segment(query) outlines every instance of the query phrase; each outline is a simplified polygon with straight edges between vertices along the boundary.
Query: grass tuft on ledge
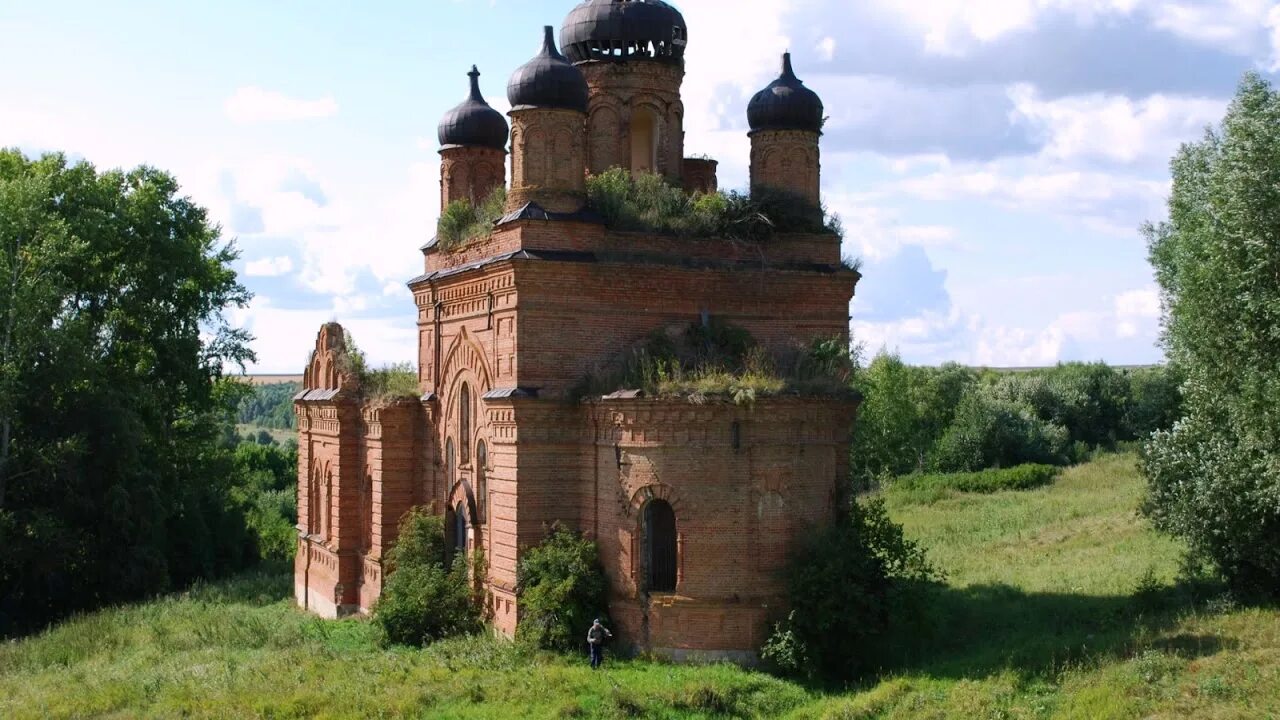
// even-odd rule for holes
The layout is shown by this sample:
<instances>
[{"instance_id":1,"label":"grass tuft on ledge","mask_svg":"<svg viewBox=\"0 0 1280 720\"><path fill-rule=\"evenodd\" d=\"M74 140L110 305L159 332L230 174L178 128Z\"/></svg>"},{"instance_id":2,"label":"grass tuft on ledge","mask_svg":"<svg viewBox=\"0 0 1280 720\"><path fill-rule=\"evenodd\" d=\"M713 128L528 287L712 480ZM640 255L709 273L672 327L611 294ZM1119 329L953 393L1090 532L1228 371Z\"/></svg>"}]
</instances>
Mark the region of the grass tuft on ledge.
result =
<instances>
[{"instance_id":1,"label":"grass tuft on ledge","mask_svg":"<svg viewBox=\"0 0 1280 720\"><path fill-rule=\"evenodd\" d=\"M588 207L600 215L609 229L624 231L652 232L690 238L722 238L741 241L766 242L779 233L830 234L843 237L843 228L838 217L794 194L780 190L759 190L750 194L735 191L689 194L654 173L644 173L634 176L627 170L615 168L587 179Z\"/></svg>"},{"instance_id":2,"label":"grass tuft on ledge","mask_svg":"<svg viewBox=\"0 0 1280 720\"><path fill-rule=\"evenodd\" d=\"M376 368L369 368L365 354L356 344L350 332L346 331L346 351L344 356L347 366L341 370L355 377L358 385L361 398L367 405L377 408L387 406L403 400L415 400L422 396L417 372L412 364L407 362L395 363Z\"/></svg>"},{"instance_id":3,"label":"grass tuft on ledge","mask_svg":"<svg viewBox=\"0 0 1280 720\"><path fill-rule=\"evenodd\" d=\"M437 249L446 252L460 249L470 243L488 236L493 230L496 222L503 216L507 195L506 186L500 186L491 192L487 197L476 205L467 200L456 200L442 210L437 229Z\"/></svg>"}]
</instances>

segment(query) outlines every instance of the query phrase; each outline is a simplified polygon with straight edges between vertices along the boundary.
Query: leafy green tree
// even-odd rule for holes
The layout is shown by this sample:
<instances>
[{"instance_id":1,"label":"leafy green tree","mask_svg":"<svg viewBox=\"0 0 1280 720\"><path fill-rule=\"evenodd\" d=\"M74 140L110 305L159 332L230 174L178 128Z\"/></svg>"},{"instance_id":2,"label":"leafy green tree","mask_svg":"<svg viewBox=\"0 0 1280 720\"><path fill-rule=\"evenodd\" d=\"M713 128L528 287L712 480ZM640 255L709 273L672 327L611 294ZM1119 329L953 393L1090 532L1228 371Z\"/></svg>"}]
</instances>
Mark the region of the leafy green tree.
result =
<instances>
[{"instance_id":1,"label":"leafy green tree","mask_svg":"<svg viewBox=\"0 0 1280 720\"><path fill-rule=\"evenodd\" d=\"M601 617L606 609L606 582L596 543L561 525L556 525L543 542L525 552L518 567L518 587L523 617L518 632L520 638L542 648L569 651L580 649L584 644L585 633L594 618Z\"/></svg>"},{"instance_id":2,"label":"leafy green tree","mask_svg":"<svg viewBox=\"0 0 1280 720\"><path fill-rule=\"evenodd\" d=\"M255 386L252 393L248 393L238 404L238 422L242 424L255 425L260 427L278 429L293 429L295 421L293 398L302 386L298 383L276 383L274 384Z\"/></svg>"},{"instance_id":3,"label":"leafy green tree","mask_svg":"<svg viewBox=\"0 0 1280 720\"><path fill-rule=\"evenodd\" d=\"M259 556L264 559L277 560L293 559L297 540L297 443L262 445L255 441L238 443L233 453L234 481L231 497L243 510L248 528L255 539Z\"/></svg>"},{"instance_id":4,"label":"leafy green tree","mask_svg":"<svg viewBox=\"0 0 1280 720\"><path fill-rule=\"evenodd\" d=\"M836 523L810 535L803 548L792 559L786 577L792 614L778 626L762 650L763 658L785 672L846 682L878 667L887 658L887 631L897 623L914 622L922 610L925 587L942 577L928 562L924 550L904 536L902 527L890 520L882 497L854 504L849 514Z\"/></svg>"},{"instance_id":5,"label":"leafy green tree","mask_svg":"<svg viewBox=\"0 0 1280 720\"><path fill-rule=\"evenodd\" d=\"M1128 373L1129 395L1122 422L1122 437L1126 440L1146 440L1155 430L1169 430L1182 415L1181 376L1175 369L1167 366L1135 369Z\"/></svg>"},{"instance_id":6,"label":"leafy green tree","mask_svg":"<svg viewBox=\"0 0 1280 720\"><path fill-rule=\"evenodd\" d=\"M67 612L137 597L241 566L252 558L252 543L229 491L233 476L230 449L222 440L236 390L222 380L223 368L252 358L246 334L227 325L223 312L250 299L229 265L236 256L202 209L180 194L176 179L151 167L99 173L92 165L52 154L33 160L14 150L0 152L0 548L0 634L31 629Z\"/></svg>"},{"instance_id":7,"label":"leafy green tree","mask_svg":"<svg viewBox=\"0 0 1280 720\"><path fill-rule=\"evenodd\" d=\"M953 421L958 406L966 391L978 382L978 374L971 369L955 363L947 363L936 369L928 368L912 368L915 378L912 384L911 396L920 425L921 440L919 454L927 454L927 447L938 438Z\"/></svg>"},{"instance_id":8,"label":"leafy green tree","mask_svg":"<svg viewBox=\"0 0 1280 720\"><path fill-rule=\"evenodd\" d=\"M921 468L927 443L922 440L923 423L917 405L912 398L913 372L898 355L881 352L857 378L854 384L863 396L853 437L851 463L855 486L868 487L883 475L895 475L908 473Z\"/></svg>"},{"instance_id":9,"label":"leafy green tree","mask_svg":"<svg viewBox=\"0 0 1280 720\"><path fill-rule=\"evenodd\" d=\"M932 470L944 472L971 472L994 467L1010 467L1026 463L1037 463L1058 465L1066 463L1069 440L1065 428L1039 420L1028 406L992 396L990 387L975 386L964 395L958 407L953 421L931 449L928 464Z\"/></svg>"},{"instance_id":10,"label":"leafy green tree","mask_svg":"<svg viewBox=\"0 0 1280 720\"><path fill-rule=\"evenodd\" d=\"M1151 258L1162 293L1164 344L1170 361L1186 378L1183 388L1185 417L1169 431L1157 433L1145 450L1144 467L1150 489L1146 511L1158 527L1186 539L1195 557L1209 562L1238 588L1280 594L1280 383L1280 96L1260 75L1245 75L1220 127L1208 129L1200 142L1184 145L1172 162L1173 182L1167 221L1145 227Z\"/></svg>"}]
</instances>

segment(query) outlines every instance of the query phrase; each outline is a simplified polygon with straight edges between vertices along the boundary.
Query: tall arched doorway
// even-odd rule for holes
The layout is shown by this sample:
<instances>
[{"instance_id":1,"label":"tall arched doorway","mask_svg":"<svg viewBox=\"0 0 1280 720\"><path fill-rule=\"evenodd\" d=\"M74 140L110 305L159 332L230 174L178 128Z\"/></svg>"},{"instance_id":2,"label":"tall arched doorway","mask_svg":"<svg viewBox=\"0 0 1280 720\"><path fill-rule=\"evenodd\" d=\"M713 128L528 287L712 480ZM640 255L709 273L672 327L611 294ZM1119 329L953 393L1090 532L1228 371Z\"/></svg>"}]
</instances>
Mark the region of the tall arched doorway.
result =
<instances>
[{"instance_id":1,"label":"tall arched doorway","mask_svg":"<svg viewBox=\"0 0 1280 720\"><path fill-rule=\"evenodd\" d=\"M655 113L647 107L635 107L632 112L629 136L631 148L630 158L632 174L637 175L645 172L652 173L657 171L658 126Z\"/></svg>"},{"instance_id":2,"label":"tall arched doorway","mask_svg":"<svg viewBox=\"0 0 1280 720\"><path fill-rule=\"evenodd\" d=\"M647 504L644 511L644 529L647 590L651 592L672 592L676 591L678 556L676 519L673 508L666 500L656 499Z\"/></svg>"}]
</instances>

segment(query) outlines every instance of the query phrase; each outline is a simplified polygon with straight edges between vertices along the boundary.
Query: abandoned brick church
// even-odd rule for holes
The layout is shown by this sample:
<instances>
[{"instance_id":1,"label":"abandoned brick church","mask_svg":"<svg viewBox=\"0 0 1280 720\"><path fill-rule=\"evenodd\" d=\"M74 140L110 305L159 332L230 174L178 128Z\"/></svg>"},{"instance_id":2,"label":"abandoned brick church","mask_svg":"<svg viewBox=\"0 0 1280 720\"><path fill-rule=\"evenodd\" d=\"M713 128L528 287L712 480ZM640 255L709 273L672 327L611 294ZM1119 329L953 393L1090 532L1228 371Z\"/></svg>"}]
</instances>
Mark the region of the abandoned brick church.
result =
<instances>
[{"instance_id":1,"label":"abandoned brick church","mask_svg":"<svg viewBox=\"0 0 1280 720\"><path fill-rule=\"evenodd\" d=\"M469 97L439 123L442 207L459 200L477 202L507 183L507 213L487 236L450 249L428 242L423 273L408 283L417 305L419 400L365 403L345 358L345 333L337 323L322 327L295 406L300 436L296 600L326 618L370 611L381 590L385 557L404 513L418 505L445 514L451 547L485 553L483 585L496 632L513 636L521 616L515 577L521 554L561 521L597 540L609 584L609 609L616 633L631 647L674 656L751 659L786 598L780 573L794 544L833 516L846 470L856 400L848 396L780 393L737 404L730 399L671 397L624 388L583 398L575 387L646 338L716 319L747 330L761 347L781 351L822 338L848 338L849 304L859 275L841 264L840 238L830 233L779 233L764 244L610 230L586 205L586 177L617 167L660 175L689 193L715 191L717 164L685 156L681 89L688 29L679 11L660 0L586 0L570 12L561 31L562 53L549 26L540 52L509 79L510 122L486 104L473 68ZM787 55L780 76L749 103L751 192L780 188L819 204L822 103L795 75Z\"/></svg>"}]
</instances>

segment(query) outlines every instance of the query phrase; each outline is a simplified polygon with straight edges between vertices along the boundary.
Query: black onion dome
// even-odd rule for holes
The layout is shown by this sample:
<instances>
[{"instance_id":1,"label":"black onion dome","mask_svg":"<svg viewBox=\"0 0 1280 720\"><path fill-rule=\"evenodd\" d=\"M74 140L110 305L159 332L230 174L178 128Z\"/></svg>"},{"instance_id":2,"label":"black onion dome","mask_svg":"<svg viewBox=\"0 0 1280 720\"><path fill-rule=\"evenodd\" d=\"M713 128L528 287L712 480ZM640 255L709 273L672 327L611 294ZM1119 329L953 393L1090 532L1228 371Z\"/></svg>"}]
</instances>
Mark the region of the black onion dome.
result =
<instances>
[{"instance_id":1,"label":"black onion dome","mask_svg":"<svg viewBox=\"0 0 1280 720\"><path fill-rule=\"evenodd\" d=\"M468 146L477 146L502 150L506 148L509 130L506 120L501 113L489 106L481 94L479 86L479 71L474 65L470 72L470 95L465 101L449 111L442 118L438 127L438 136L441 147Z\"/></svg>"},{"instance_id":2,"label":"black onion dome","mask_svg":"<svg viewBox=\"0 0 1280 720\"><path fill-rule=\"evenodd\" d=\"M769 130L797 130L821 132L824 116L824 106L818 95L806 87L795 75L792 66L790 53L784 53L782 75L753 97L748 106L748 122L752 131Z\"/></svg>"},{"instance_id":3,"label":"black onion dome","mask_svg":"<svg viewBox=\"0 0 1280 720\"><path fill-rule=\"evenodd\" d=\"M574 63L596 60L616 60L649 59L678 64L683 63L687 37L687 26L681 12L662 0L586 0L570 12L563 23L561 37L565 53Z\"/></svg>"},{"instance_id":4,"label":"black onion dome","mask_svg":"<svg viewBox=\"0 0 1280 720\"><path fill-rule=\"evenodd\" d=\"M566 109L585 113L588 106L588 86L580 70L572 65L556 48L554 30L551 26L546 26L543 47L537 56L516 70L509 81L507 90L508 98L513 110L536 108L547 109Z\"/></svg>"}]
</instances>

